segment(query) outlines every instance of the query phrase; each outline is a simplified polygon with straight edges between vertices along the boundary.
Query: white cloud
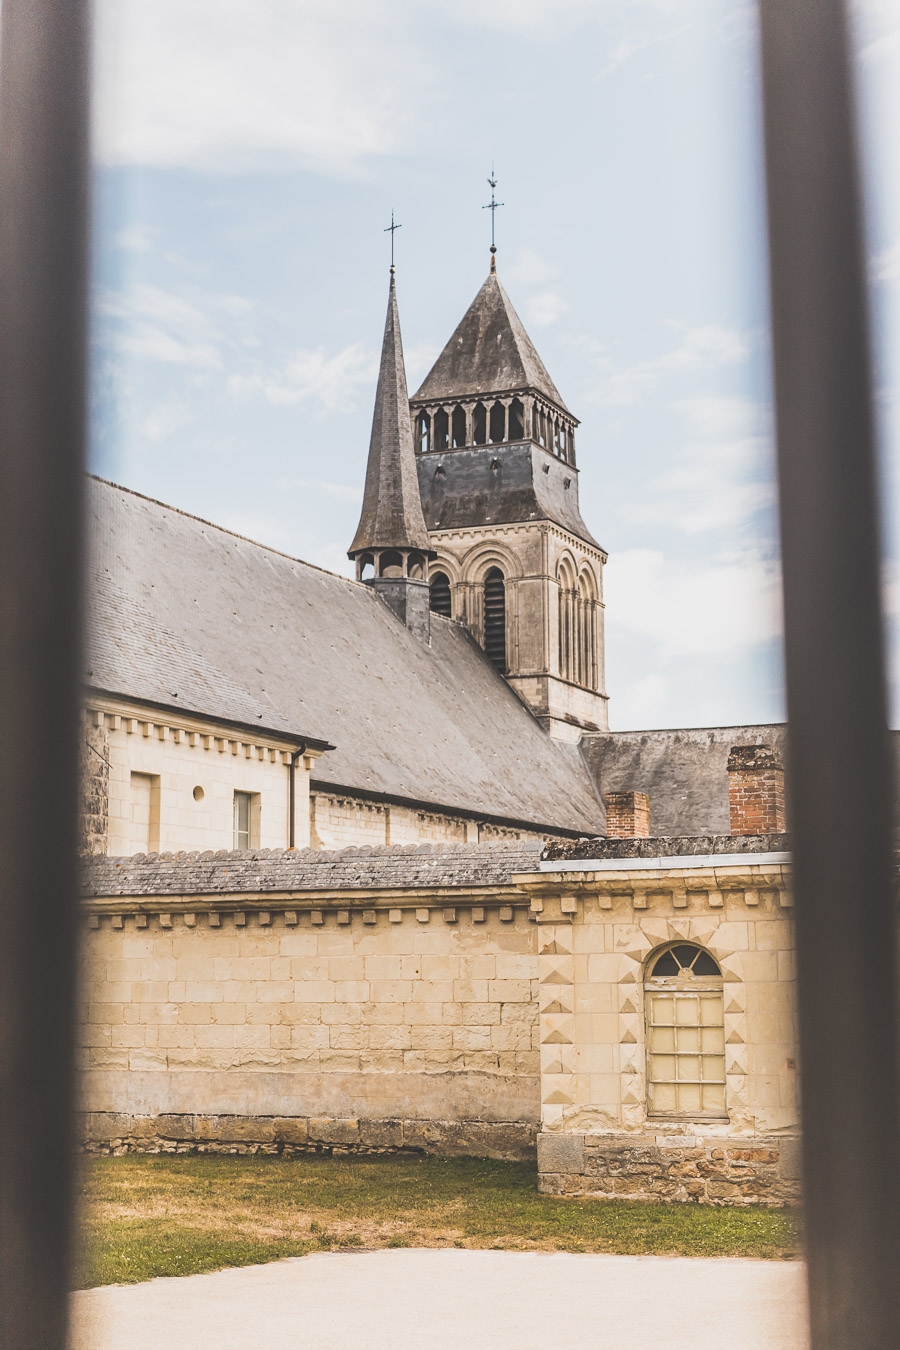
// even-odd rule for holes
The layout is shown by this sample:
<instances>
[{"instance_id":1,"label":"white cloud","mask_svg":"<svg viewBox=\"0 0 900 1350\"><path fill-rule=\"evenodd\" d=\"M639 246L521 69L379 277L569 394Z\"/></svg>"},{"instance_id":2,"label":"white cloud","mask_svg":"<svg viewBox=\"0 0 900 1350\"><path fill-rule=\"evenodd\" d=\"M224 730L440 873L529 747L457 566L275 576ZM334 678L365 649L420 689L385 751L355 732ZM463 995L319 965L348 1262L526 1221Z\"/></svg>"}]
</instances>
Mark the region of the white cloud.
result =
<instances>
[{"instance_id":1,"label":"white cloud","mask_svg":"<svg viewBox=\"0 0 900 1350\"><path fill-rule=\"evenodd\" d=\"M234 297L206 296L198 304L175 293L147 283L134 283L119 291L106 293L98 301L97 310L100 317L117 322L115 330L105 341L106 347L148 360L207 370L218 369L222 364L221 348L225 340L213 312L217 310L229 311Z\"/></svg>"},{"instance_id":2,"label":"white cloud","mask_svg":"<svg viewBox=\"0 0 900 1350\"><path fill-rule=\"evenodd\" d=\"M236 374L229 378L229 390L238 399L260 391L270 403L285 406L295 405L306 401L317 402L323 411L348 411L356 408L356 394L367 385L374 391L377 368L377 355L371 348L355 343L329 357L322 349L300 349L277 371L269 375L258 373L248 375Z\"/></svg>"},{"instance_id":3,"label":"white cloud","mask_svg":"<svg viewBox=\"0 0 900 1350\"><path fill-rule=\"evenodd\" d=\"M751 549L700 560L668 556L660 550L636 548L612 554L605 570L606 603L612 627L628 630L655 642L662 660L707 657L728 662L750 648L778 637L781 632L780 572L777 564Z\"/></svg>"},{"instance_id":4,"label":"white cloud","mask_svg":"<svg viewBox=\"0 0 900 1350\"><path fill-rule=\"evenodd\" d=\"M558 290L549 289L534 294L527 299L525 305L526 316L530 324L536 327L547 326L556 322L570 309L569 303Z\"/></svg>"},{"instance_id":5,"label":"white cloud","mask_svg":"<svg viewBox=\"0 0 900 1350\"><path fill-rule=\"evenodd\" d=\"M358 503L362 501L363 494L362 487L353 485L318 479L297 479L284 481L281 487L290 488L295 488L330 497L338 500Z\"/></svg>"},{"instance_id":6,"label":"white cloud","mask_svg":"<svg viewBox=\"0 0 900 1350\"><path fill-rule=\"evenodd\" d=\"M587 393L587 401L592 404L607 407L634 405L667 374L704 370L737 364L747 359L752 349L750 335L738 329L717 324L705 324L696 326L680 325L680 339L674 347L660 356L617 369L605 350L595 353L595 362L600 379Z\"/></svg>"},{"instance_id":7,"label":"white cloud","mask_svg":"<svg viewBox=\"0 0 900 1350\"><path fill-rule=\"evenodd\" d=\"M511 263L503 263L503 281L515 286L527 287L543 285L557 277L560 269L544 260L536 251L526 247L521 247L516 250Z\"/></svg>"},{"instance_id":8,"label":"white cloud","mask_svg":"<svg viewBox=\"0 0 900 1350\"><path fill-rule=\"evenodd\" d=\"M674 530L689 535L718 530L731 532L751 524L757 529L756 513L774 507L776 500L775 473L771 438L766 410L748 399L719 396L709 396L676 402L671 407L679 417L683 437L668 459L668 467L653 477L642 496L622 506L622 516L631 523Z\"/></svg>"},{"instance_id":9,"label":"white cloud","mask_svg":"<svg viewBox=\"0 0 900 1350\"><path fill-rule=\"evenodd\" d=\"M179 400L161 404L144 417L137 427L139 435L152 442L162 442L191 421L191 413L186 404Z\"/></svg>"},{"instance_id":10,"label":"white cloud","mask_svg":"<svg viewBox=\"0 0 900 1350\"><path fill-rule=\"evenodd\" d=\"M340 173L351 169L368 156L389 153L422 132L423 118L412 115L426 88L426 69L415 60L408 19L413 4L375 5L362 0L303 0L148 0L99 0L97 7L95 141L101 161L112 164L133 163L236 171L250 167L314 167Z\"/></svg>"},{"instance_id":11,"label":"white cloud","mask_svg":"<svg viewBox=\"0 0 900 1350\"><path fill-rule=\"evenodd\" d=\"M658 725L665 714L670 696L670 683L660 672L654 672L634 680L625 680L616 692L612 707L617 728L642 728Z\"/></svg>"}]
</instances>

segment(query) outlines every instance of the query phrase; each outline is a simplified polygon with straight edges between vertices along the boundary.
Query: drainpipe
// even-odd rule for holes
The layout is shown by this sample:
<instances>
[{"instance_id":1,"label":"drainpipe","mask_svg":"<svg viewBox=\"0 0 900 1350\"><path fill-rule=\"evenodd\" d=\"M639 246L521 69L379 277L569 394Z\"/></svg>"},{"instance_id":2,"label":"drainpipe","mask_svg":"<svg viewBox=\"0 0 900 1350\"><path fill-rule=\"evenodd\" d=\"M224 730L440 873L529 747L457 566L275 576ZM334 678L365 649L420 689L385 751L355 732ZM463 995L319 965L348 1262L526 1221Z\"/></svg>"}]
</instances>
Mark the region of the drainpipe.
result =
<instances>
[{"instance_id":1,"label":"drainpipe","mask_svg":"<svg viewBox=\"0 0 900 1350\"><path fill-rule=\"evenodd\" d=\"M296 797L295 778L295 771L297 762L306 752L308 746L304 744L292 753L288 768L289 776L289 812L288 835L288 848L292 850L295 846L295 801Z\"/></svg>"}]
</instances>

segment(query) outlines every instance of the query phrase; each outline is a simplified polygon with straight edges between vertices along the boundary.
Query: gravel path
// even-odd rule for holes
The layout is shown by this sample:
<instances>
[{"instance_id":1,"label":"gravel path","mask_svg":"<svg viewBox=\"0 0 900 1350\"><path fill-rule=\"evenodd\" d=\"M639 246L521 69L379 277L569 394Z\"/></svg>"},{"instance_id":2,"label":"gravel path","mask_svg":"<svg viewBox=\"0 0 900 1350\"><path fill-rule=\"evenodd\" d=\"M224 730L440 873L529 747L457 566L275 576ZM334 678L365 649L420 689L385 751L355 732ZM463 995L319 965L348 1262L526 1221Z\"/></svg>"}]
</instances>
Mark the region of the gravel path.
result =
<instances>
[{"instance_id":1,"label":"gravel path","mask_svg":"<svg viewBox=\"0 0 900 1350\"><path fill-rule=\"evenodd\" d=\"M661 1350L805 1350L803 1271L797 1262L420 1249L398 1249L369 1252L327 1253L191 1277L158 1279L137 1285L107 1287L74 1294L74 1350L348 1350Z\"/></svg>"}]
</instances>

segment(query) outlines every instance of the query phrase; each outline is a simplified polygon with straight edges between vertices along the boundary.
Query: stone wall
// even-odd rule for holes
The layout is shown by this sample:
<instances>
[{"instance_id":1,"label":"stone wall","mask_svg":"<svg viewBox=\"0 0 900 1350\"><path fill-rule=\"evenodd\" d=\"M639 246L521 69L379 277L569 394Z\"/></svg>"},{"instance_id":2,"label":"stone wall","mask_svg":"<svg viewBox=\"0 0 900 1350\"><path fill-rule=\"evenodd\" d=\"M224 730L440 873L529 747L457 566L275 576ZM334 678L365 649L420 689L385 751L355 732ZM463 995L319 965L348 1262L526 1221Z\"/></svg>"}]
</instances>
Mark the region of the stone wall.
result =
<instances>
[{"instance_id":1,"label":"stone wall","mask_svg":"<svg viewBox=\"0 0 900 1350\"><path fill-rule=\"evenodd\" d=\"M524 845L491 848L353 850L339 854L223 855L217 859L99 860L90 868L84 952L81 1082L85 1139L93 1149L414 1148L518 1158L533 1152L538 1114L534 926L509 881L511 870L539 856ZM183 893L201 885L204 895Z\"/></svg>"},{"instance_id":2,"label":"stone wall","mask_svg":"<svg viewBox=\"0 0 900 1350\"><path fill-rule=\"evenodd\" d=\"M552 850L582 856L543 865L542 875L516 878L530 895L537 925L541 1016L542 1133L539 1137L541 1187L549 1192L742 1204L795 1199L798 1187L795 1159L798 1126L792 904L786 853L762 850L767 840L745 838L756 852L727 854L728 841L692 840L609 841ZM683 941L710 953L718 966L724 1022L724 1110L704 1115L651 1114L649 1103L646 982L660 949ZM699 854L695 867L679 851Z\"/></svg>"}]
</instances>

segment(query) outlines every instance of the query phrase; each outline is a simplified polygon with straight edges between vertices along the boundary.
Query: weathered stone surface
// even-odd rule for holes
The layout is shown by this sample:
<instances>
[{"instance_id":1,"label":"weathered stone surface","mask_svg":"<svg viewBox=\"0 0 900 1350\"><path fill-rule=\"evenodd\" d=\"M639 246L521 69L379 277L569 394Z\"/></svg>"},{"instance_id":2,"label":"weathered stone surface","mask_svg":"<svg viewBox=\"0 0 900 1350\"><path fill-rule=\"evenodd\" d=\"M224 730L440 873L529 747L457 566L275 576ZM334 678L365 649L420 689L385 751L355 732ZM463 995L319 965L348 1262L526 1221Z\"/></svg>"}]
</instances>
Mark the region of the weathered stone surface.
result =
<instances>
[{"instance_id":1,"label":"weathered stone surface","mask_svg":"<svg viewBox=\"0 0 900 1350\"><path fill-rule=\"evenodd\" d=\"M362 1153L421 1152L442 1156L465 1156L515 1160L533 1159L535 1152L535 1127L528 1123L469 1120L402 1120L317 1118L184 1116L166 1115L143 1117L101 1112L83 1114L78 1124L83 1150L89 1153L157 1153L161 1152L243 1154L247 1153L288 1154L336 1150Z\"/></svg>"},{"instance_id":2,"label":"weathered stone surface","mask_svg":"<svg viewBox=\"0 0 900 1350\"><path fill-rule=\"evenodd\" d=\"M546 1193L619 1197L646 1200L707 1203L721 1205L780 1204L797 1202L799 1194L797 1183L779 1163L783 1151L790 1161L797 1140L775 1138L757 1139L743 1147L732 1140L708 1138L679 1145L673 1137L661 1147L638 1136L542 1133L538 1137L539 1188Z\"/></svg>"},{"instance_id":3,"label":"weathered stone surface","mask_svg":"<svg viewBox=\"0 0 900 1350\"><path fill-rule=\"evenodd\" d=\"M513 874L538 870L542 842L518 840L479 844L437 844L370 847L362 854L355 846L337 852L261 850L253 852L225 852L215 855L192 853L138 855L124 859L94 857L85 860L83 878L84 894L88 897L203 895L316 890L409 889L428 887L502 886L510 883Z\"/></svg>"},{"instance_id":4,"label":"weathered stone surface","mask_svg":"<svg viewBox=\"0 0 900 1350\"><path fill-rule=\"evenodd\" d=\"M585 1164L584 1143L584 1136L579 1134L540 1132L537 1137L538 1168L540 1173L583 1173Z\"/></svg>"}]
</instances>

